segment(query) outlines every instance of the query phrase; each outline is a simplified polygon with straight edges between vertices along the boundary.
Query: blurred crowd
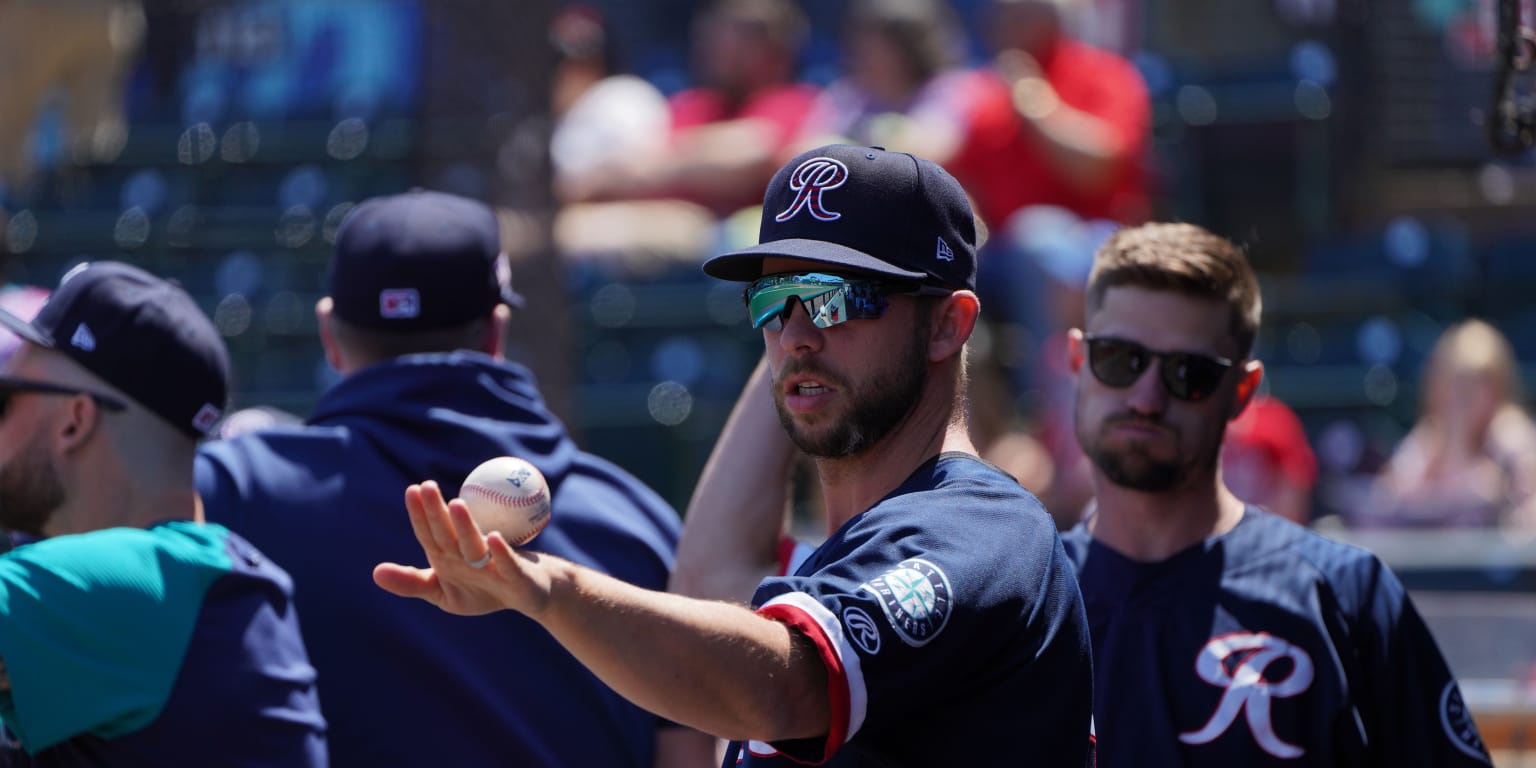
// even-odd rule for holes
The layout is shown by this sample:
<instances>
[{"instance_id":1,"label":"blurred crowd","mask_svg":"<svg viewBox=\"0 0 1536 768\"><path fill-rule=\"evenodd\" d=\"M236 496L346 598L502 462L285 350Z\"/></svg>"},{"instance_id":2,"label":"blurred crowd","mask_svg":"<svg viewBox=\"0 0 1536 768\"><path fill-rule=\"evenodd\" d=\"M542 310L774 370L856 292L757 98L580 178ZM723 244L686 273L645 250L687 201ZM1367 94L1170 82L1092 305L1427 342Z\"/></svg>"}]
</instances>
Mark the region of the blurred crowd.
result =
<instances>
[{"instance_id":1,"label":"blurred crowd","mask_svg":"<svg viewBox=\"0 0 1536 768\"><path fill-rule=\"evenodd\" d=\"M1119 226L1147 221L1168 189L1149 160L1152 113L1147 84L1126 53L1084 40L1094 9L1082 0L989 0L979 5L981 38L972 40L956 9L942 0L852 0L842 9L837 72L823 83L805 80L801 66L812 29L802 6L790 0L720 0L703 4L689 26L691 82L669 93L633 71L615 26L601 6L570 2L556 8L547 35L552 59L548 145L554 201L553 245L563 264L627 280L688 263L755 238L761 191L778 164L805 148L837 140L910 152L940 162L965 185L985 229L979 265L986 324L975 345L975 430L985 453L1037 492L1064 528L1079 519L1089 498L1085 462L1072 431L1063 359L1064 332L1082 315L1082 283L1095 248ZM1534 526L1529 421L1512 348L1493 324L1469 318L1446 329L1418 381L1419 417L1366 492L1354 492L1333 521L1356 527ZM139 59L165 69L162 56L148 57L144 10L128 0L57 3L21 1L0 4L0 101L16 106L0 113L0 202L22 200L37 181L37 118L51 98L59 98L62 141L76 162L110 159L123 140L122 85ZM1265 395L1230 425L1224 460L1227 481L1240 494L1298 522L1313 523L1320 467L1306 427L1283 400ZM230 420L229 433L295 416L262 406Z\"/></svg>"}]
</instances>

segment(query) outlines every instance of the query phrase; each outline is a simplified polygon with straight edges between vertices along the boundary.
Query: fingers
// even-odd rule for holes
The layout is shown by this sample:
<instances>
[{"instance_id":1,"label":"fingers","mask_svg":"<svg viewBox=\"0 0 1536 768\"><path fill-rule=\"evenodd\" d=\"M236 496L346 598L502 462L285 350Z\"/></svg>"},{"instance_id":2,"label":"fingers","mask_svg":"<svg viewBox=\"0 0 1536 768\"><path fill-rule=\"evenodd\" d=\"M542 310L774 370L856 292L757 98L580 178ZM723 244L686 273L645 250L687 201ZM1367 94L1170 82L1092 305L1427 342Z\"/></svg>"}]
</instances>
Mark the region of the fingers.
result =
<instances>
[{"instance_id":1,"label":"fingers","mask_svg":"<svg viewBox=\"0 0 1536 768\"><path fill-rule=\"evenodd\" d=\"M386 591L401 597L413 597L436 602L434 598L440 590L432 569L423 569L391 563L382 563L375 567L372 578L378 586Z\"/></svg>"},{"instance_id":2,"label":"fingers","mask_svg":"<svg viewBox=\"0 0 1536 768\"><path fill-rule=\"evenodd\" d=\"M448 516L457 540L458 551L465 561L471 563L479 563L488 553L488 547L485 538L470 514L467 506L462 500L454 499L448 506Z\"/></svg>"},{"instance_id":3,"label":"fingers","mask_svg":"<svg viewBox=\"0 0 1536 768\"><path fill-rule=\"evenodd\" d=\"M452 525L449 521L447 507L439 487L434 481L427 481L420 484L419 499L421 514L434 548L427 551L429 558L434 554L441 554L445 556L456 556L459 551L456 534Z\"/></svg>"}]
</instances>

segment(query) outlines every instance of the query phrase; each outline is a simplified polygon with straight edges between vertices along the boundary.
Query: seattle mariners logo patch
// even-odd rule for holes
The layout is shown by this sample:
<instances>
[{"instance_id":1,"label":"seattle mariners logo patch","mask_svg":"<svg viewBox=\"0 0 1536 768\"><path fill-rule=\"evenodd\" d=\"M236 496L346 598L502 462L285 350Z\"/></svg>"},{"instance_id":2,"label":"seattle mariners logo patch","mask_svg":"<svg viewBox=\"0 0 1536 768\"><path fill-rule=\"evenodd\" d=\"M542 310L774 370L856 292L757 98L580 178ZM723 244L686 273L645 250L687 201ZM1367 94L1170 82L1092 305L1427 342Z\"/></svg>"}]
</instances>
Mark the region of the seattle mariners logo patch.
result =
<instances>
[{"instance_id":1,"label":"seattle mariners logo patch","mask_svg":"<svg viewBox=\"0 0 1536 768\"><path fill-rule=\"evenodd\" d=\"M775 215L775 222L785 222L802 211L806 211L817 220L825 222L835 221L841 217L841 213L827 209L823 200L824 192L843 186L850 174L843 162L827 157L813 157L804 161L791 172L788 178L789 187L796 192L796 196L787 208Z\"/></svg>"},{"instance_id":2,"label":"seattle mariners logo patch","mask_svg":"<svg viewBox=\"0 0 1536 768\"><path fill-rule=\"evenodd\" d=\"M1456 682L1452 680L1447 683L1440 698L1441 724L1448 738L1458 749L1472 758L1486 762L1488 758L1485 746L1477 730L1469 709L1462 697Z\"/></svg>"},{"instance_id":3,"label":"seattle mariners logo patch","mask_svg":"<svg viewBox=\"0 0 1536 768\"><path fill-rule=\"evenodd\" d=\"M862 585L861 588L877 597L888 620L900 638L909 645L916 647L924 646L942 631L951 611L951 591L947 576L936 566L924 560L915 558L903 561L884 574Z\"/></svg>"}]
</instances>

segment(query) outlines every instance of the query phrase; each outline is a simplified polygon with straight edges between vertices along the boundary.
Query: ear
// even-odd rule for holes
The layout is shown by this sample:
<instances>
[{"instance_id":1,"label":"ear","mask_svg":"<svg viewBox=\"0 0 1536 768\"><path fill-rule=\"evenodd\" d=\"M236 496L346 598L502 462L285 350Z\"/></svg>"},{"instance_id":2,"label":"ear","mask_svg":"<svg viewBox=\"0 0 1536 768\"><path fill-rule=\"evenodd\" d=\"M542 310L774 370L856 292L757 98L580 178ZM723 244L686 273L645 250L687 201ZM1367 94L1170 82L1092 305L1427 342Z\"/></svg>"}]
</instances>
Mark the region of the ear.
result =
<instances>
[{"instance_id":1,"label":"ear","mask_svg":"<svg viewBox=\"0 0 1536 768\"><path fill-rule=\"evenodd\" d=\"M928 358L930 362L938 362L959 354L972 335L979 315L979 300L974 292L962 290L945 297L935 309L930 329L929 349Z\"/></svg>"},{"instance_id":2,"label":"ear","mask_svg":"<svg viewBox=\"0 0 1536 768\"><path fill-rule=\"evenodd\" d=\"M64 454L74 453L82 449L90 440L93 434L100 429L102 415L100 406L91 396L82 394L69 397L63 410L60 422L56 425L55 438L59 451Z\"/></svg>"},{"instance_id":3,"label":"ear","mask_svg":"<svg viewBox=\"0 0 1536 768\"><path fill-rule=\"evenodd\" d=\"M1066 353L1068 370L1075 376L1079 373L1086 360L1086 345L1084 332L1078 328L1073 328L1068 331Z\"/></svg>"},{"instance_id":4,"label":"ear","mask_svg":"<svg viewBox=\"0 0 1536 768\"><path fill-rule=\"evenodd\" d=\"M478 350L496 358L502 358L504 352L506 335L510 330L511 308L504 304L497 304L493 310L491 322L487 323Z\"/></svg>"},{"instance_id":5,"label":"ear","mask_svg":"<svg viewBox=\"0 0 1536 768\"><path fill-rule=\"evenodd\" d=\"M1236 395L1228 419L1234 419L1239 416L1256 394L1263 379L1264 369L1262 362L1258 360L1248 360L1241 366L1241 377L1236 386Z\"/></svg>"},{"instance_id":6,"label":"ear","mask_svg":"<svg viewBox=\"0 0 1536 768\"><path fill-rule=\"evenodd\" d=\"M331 297L325 296L318 300L315 309L320 339L328 365L339 373L345 373L344 360L331 328L331 321L333 306L333 301Z\"/></svg>"}]
</instances>

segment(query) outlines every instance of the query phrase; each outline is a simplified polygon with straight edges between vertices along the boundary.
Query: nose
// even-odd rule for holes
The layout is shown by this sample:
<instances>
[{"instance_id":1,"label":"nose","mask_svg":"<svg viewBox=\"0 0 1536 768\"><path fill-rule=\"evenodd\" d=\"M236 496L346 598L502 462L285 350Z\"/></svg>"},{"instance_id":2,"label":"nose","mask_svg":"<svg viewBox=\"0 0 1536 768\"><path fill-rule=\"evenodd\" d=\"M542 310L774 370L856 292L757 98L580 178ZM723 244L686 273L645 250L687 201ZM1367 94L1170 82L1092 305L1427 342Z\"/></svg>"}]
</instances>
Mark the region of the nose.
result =
<instances>
[{"instance_id":1,"label":"nose","mask_svg":"<svg viewBox=\"0 0 1536 768\"><path fill-rule=\"evenodd\" d=\"M778 337L777 342L784 352L792 355L818 351L822 348L824 330L817 327L811 322L809 314L802 303L795 299L791 299L788 314L783 320L781 329L777 331Z\"/></svg>"},{"instance_id":2,"label":"nose","mask_svg":"<svg viewBox=\"0 0 1536 768\"><path fill-rule=\"evenodd\" d=\"M1149 416L1160 415L1168 406L1169 396L1160 379L1162 358L1155 358L1141 374L1137 380L1131 384L1127 396L1127 407L1136 413Z\"/></svg>"}]
</instances>

